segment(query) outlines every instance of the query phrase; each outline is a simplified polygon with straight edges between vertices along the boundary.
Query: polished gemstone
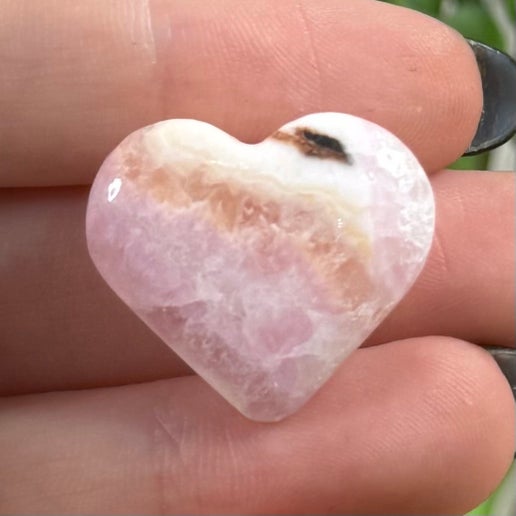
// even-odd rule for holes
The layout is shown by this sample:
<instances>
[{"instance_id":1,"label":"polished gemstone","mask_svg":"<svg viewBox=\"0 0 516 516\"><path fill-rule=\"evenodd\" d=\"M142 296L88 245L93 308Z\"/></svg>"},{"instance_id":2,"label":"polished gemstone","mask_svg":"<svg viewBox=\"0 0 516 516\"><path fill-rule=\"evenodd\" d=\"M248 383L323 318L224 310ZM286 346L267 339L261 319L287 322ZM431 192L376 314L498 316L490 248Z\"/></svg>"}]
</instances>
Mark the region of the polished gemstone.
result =
<instances>
[{"instance_id":1,"label":"polished gemstone","mask_svg":"<svg viewBox=\"0 0 516 516\"><path fill-rule=\"evenodd\" d=\"M410 150L387 130L362 119L338 113L318 113L288 123L259 144L245 144L209 124L192 120L169 120L141 129L128 136L104 162L91 189L87 215L87 236L90 255L104 279L129 307L207 382L247 417L262 421L277 421L297 411L332 374L344 358L357 348L406 293L423 266L433 237L434 207L432 191L424 171Z\"/></svg>"}]
</instances>

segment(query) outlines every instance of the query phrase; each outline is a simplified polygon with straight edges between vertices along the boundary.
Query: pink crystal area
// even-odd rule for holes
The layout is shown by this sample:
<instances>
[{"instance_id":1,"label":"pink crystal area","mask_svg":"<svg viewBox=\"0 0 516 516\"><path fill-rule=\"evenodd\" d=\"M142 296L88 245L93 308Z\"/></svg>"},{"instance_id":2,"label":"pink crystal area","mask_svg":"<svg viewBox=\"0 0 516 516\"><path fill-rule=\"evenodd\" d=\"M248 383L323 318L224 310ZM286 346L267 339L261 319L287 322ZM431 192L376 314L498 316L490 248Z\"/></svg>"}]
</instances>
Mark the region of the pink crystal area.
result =
<instances>
[{"instance_id":1,"label":"pink crystal area","mask_svg":"<svg viewBox=\"0 0 516 516\"><path fill-rule=\"evenodd\" d=\"M408 287L422 261L417 243L400 237L398 228L384 234L387 242L397 239L395 253L405 246L405 254L415 256L398 264L384 257L370 229L376 215L398 226L399 210L390 206L376 214L337 196L329 189L292 185L277 174L261 174L268 160L252 158L247 164L239 154L234 163L228 161L232 147L244 145L221 137L215 128L200 123L198 131L213 131L210 145L191 150L184 132L179 133L186 143L168 137L161 143L163 125L151 126L128 137L106 160L92 188L87 217L88 244L91 256L108 284L149 326L196 371L244 414L255 420L275 421L292 413L305 403L341 362L369 334ZM289 168L317 166L317 159L299 161L296 150L283 143L274 143L287 151L279 159ZM390 176L382 183L395 189L397 179ZM230 148L222 161L216 158L221 147ZM249 147L245 152L256 155L258 146ZM343 163L338 165L344 173L350 172ZM379 278L382 267L390 269Z\"/></svg>"}]
</instances>

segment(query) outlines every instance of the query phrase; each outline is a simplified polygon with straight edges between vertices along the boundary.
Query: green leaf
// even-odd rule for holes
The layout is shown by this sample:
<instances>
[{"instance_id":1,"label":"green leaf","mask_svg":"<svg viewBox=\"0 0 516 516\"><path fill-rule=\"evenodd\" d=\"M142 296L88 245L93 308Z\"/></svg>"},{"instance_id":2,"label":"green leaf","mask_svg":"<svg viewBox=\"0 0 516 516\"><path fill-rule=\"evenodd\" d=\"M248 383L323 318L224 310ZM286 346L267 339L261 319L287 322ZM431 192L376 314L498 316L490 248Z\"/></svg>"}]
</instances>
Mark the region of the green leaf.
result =
<instances>
[{"instance_id":1,"label":"green leaf","mask_svg":"<svg viewBox=\"0 0 516 516\"><path fill-rule=\"evenodd\" d=\"M488 153L478 154L480 155L472 156L462 157L452 164L449 168L457 170L486 170L488 163Z\"/></svg>"},{"instance_id":2,"label":"green leaf","mask_svg":"<svg viewBox=\"0 0 516 516\"><path fill-rule=\"evenodd\" d=\"M455 0L453 9L443 16L440 16L441 6L442 0L382 0L392 4L413 9L427 14L440 19L460 32L466 37L471 38L501 49L505 48L504 38L497 25L489 13L478 0ZM505 0L508 13L516 20L516 4L515 0Z\"/></svg>"},{"instance_id":3,"label":"green leaf","mask_svg":"<svg viewBox=\"0 0 516 516\"><path fill-rule=\"evenodd\" d=\"M466 516L492 516L492 503L491 499L488 499L480 505L468 513L467 514Z\"/></svg>"},{"instance_id":4,"label":"green leaf","mask_svg":"<svg viewBox=\"0 0 516 516\"><path fill-rule=\"evenodd\" d=\"M504 39L500 31L488 11L486 11L482 5L475 1L471 0L464 0L453 10L451 15L444 16L440 19L463 34L463 36L479 41L494 47L503 49L505 45Z\"/></svg>"},{"instance_id":5,"label":"green leaf","mask_svg":"<svg viewBox=\"0 0 516 516\"><path fill-rule=\"evenodd\" d=\"M390 0L392 1L387 0L387 2L404 7L410 8L429 15L437 18L440 8L441 0Z\"/></svg>"}]
</instances>

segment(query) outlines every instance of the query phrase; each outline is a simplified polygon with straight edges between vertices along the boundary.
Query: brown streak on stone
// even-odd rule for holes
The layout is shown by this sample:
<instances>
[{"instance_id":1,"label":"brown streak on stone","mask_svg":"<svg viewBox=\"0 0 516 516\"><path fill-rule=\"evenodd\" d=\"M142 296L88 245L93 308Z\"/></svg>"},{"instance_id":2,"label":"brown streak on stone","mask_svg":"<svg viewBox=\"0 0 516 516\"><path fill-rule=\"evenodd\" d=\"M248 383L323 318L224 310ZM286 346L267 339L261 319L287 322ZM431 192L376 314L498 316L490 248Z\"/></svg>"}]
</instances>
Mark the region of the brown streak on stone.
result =
<instances>
[{"instance_id":1,"label":"brown streak on stone","mask_svg":"<svg viewBox=\"0 0 516 516\"><path fill-rule=\"evenodd\" d=\"M346 164L351 165L353 162L351 157L345 149L343 144L338 140L329 136L320 133L307 127L297 127L294 133L288 133L280 130L273 133L272 138L281 141L290 143L297 147L301 152L307 156L315 157L323 159L332 159L343 162Z\"/></svg>"},{"instance_id":2,"label":"brown streak on stone","mask_svg":"<svg viewBox=\"0 0 516 516\"><path fill-rule=\"evenodd\" d=\"M217 180L203 165L186 173L167 165L150 170L145 163L131 163L131 171L144 171L131 177L138 187L149 193L159 203L165 203L174 209L189 209L195 204L199 204L198 217L205 217L222 232L237 232L248 249L250 263L263 274L279 274L305 263L310 264L311 273L317 289L326 292L331 301L324 301L325 311L329 307L338 311L344 306L353 311L372 293L374 287L371 282L367 268L363 263L372 251L366 237L352 227L345 228L348 239L341 238L341 231L335 223L339 215L321 201L307 202L312 198L300 195L290 195L286 197L228 180ZM293 263L292 249L296 250L297 262ZM328 155L323 157L343 159ZM314 302L319 307L317 298Z\"/></svg>"}]
</instances>

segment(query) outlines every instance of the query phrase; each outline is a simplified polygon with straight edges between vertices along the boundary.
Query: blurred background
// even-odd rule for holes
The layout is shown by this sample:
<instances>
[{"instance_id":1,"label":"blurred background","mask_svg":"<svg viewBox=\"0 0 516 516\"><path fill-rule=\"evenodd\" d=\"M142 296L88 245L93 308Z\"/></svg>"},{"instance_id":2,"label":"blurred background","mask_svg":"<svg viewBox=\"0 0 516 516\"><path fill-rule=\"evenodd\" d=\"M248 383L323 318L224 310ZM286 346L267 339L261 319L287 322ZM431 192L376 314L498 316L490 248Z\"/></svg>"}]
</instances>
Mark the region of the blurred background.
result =
<instances>
[{"instance_id":1,"label":"blurred background","mask_svg":"<svg viewBox=\"0 0 516 516\"><path fill-rule=\"evenodd\" d=\"M381 0L394 4L414 9L439 19L462 33L465 37L476 40L501 50L516 58L516 0ZM507 143L494 151L476 156L462 158L453 164L451 168L470 170L516 170L516 137ZM468 515L511 516L516 516L516 466L514 462L512 467L505 479L493 495Z\"/></svg>"}]
</instances>

